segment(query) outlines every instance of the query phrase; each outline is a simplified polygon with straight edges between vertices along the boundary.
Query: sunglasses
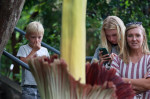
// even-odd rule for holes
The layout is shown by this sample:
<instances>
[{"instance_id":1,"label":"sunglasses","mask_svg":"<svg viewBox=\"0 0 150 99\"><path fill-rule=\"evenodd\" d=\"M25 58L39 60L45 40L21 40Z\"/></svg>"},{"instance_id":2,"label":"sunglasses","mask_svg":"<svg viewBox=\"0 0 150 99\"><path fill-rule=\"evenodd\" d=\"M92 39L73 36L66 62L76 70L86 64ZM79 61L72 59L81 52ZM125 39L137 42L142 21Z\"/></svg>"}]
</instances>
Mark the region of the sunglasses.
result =
<instances>
[{"instance_id":1,"label":"sunglasses","mask_svg":"<svg viewBox=\"0 0 150 99\"><path fill-rule=\"evenodd\" d=\"M132 25L142 25L142 22L131 22L127 24L126 23L126 27L128 27Z\"/></svg>"}]
</instances>

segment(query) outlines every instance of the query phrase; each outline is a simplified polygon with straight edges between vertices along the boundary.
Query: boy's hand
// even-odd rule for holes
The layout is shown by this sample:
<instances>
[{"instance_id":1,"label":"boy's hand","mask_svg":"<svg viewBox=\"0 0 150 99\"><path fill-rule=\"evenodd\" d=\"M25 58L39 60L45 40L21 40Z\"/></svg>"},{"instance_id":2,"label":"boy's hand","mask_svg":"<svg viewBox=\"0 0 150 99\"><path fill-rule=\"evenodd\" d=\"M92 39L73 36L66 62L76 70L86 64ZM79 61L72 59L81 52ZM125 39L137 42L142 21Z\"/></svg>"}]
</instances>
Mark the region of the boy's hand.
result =
<instances>
[{"instance_id":1,"label":"boy's hand","mask_svg":"<svg viewBox=\"0 0 150 99\"><path fill-rule=\"evenodd\" d=\"M33 46L33 50L36 51L38 51L41 47L41 43L39 42L35 42Z\"/></svg>"}]
</instances>

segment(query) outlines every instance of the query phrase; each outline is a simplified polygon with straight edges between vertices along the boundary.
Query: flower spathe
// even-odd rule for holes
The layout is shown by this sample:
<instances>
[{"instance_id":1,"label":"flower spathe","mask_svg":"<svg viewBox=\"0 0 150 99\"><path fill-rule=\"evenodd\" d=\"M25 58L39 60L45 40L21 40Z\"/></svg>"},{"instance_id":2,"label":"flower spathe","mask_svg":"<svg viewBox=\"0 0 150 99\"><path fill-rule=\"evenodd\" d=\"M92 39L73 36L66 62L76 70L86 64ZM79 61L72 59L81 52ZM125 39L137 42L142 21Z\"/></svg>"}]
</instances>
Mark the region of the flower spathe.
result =
<instances>
[{"instance_id":1,"label":"flower spathe","mask_svg":"<svg viewBox=\"0 0 150 99\"><path fill-rule=\"evenodd\" d=\"M85 21L86 9L86 0L63 0L63 8L62 21L62 25L61 42L61 58L63 58L66 62L68 65L68 69L72 76L77 80L81 79L81 82L84 83L85 83L85 56L86 37Z\"/></svg>"}]
</instances>

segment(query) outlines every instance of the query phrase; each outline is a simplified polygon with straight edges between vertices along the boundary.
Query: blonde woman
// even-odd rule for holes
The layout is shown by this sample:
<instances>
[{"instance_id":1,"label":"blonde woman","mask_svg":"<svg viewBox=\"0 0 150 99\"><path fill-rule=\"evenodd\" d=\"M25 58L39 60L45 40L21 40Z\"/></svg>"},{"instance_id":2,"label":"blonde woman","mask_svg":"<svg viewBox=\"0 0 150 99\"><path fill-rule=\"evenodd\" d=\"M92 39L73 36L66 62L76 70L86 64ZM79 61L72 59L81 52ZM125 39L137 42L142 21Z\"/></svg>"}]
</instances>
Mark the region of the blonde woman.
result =
<instances>
[{"instance_id":1,"label":"blonde woman","mask_svg":"<svg viewBox=\"0 0 150 99\"><path fill-rule=\"evenodd\" d=\"M133 87L134 92L135 90L136 96L135 95L134 99L150 99L150 92L147 90L150 90L150 53L148 48L146 35L145 30L140 22L132 22L134 23L129 23L126 27L124 45L123 52L118 56L114 58L114 59L112 62L111 67L116 69L117 71L117 75L118 75L123 78L124 81L126 82L130 82Z\"/></svg>"},{"instance_id":2,"label":"blonde woman","mask_svg":"<svg viewBox=\"0 0 150 99\"><path fill-rule=\"evenodd\" d=\"M123 22L119 17L115 16L108 16L104 21L102 27L100 36L101 38L101 45L100 43L96 50L92 60L91 62L92 64L95 59L100 61L101 62L105 62L109 60L112 60L113 57L117 55L122 51L123 45L124 36L125 30L125 26ZM99 51L99 47L100 49L101 47L106 48L108 51L110 55L111 53L111 58L108 54L106 55L102 55L102 52Z\"/></svg>"}]
</instances>

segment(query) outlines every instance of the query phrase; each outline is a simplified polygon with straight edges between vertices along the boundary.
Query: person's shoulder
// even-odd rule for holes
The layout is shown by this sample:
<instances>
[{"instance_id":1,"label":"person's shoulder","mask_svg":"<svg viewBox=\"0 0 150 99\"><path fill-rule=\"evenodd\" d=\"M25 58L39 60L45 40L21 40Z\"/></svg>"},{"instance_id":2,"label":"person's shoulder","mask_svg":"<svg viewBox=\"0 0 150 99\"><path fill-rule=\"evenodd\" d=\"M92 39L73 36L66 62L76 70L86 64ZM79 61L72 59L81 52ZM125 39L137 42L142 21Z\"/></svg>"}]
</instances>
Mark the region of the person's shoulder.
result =
<instances>
[{"instance_id":1,"label":"person's shoulder","mask_svg":"<svg viewBox=\"0 0 150 99\"><path fill-rule=\"evenodd\" d=\"M98 45L96 49L96 50L100 51L99 50L101 47Z\"/></svg>"},{"instance_id":2,"label":"person's shoulder","mask_svg":"<svg viewBox=\"0 0 150 99\"><path fill-rule=\"evenodd\" d=\"M41 50L47 50L47 48L42 46L41 45Z\"/></svg>"},{"instance_id":3,"label":"person's shoulder","mask_svg":"<svg viewBox=\"0 0 150 99\"><path fill-rule=\"evenodd\" d=\"M100 47L99 44L95 50L95 53L93 54L98 54L99 52Z\"/></svg>"},{"instance_id":4,"label":"person's shoulder","mask_svg":"<svg viewBox=\"0 0 150 99\"><path fill-rule=\"evenodd\" d=\"M21 45L20 48L25 48L29 45L27 44L23 45Z\"/></svg>"},{"instance_id":5,"label":"person's shoulder","mask_svg":"<svg viewBox=\"0 0 150 99\"><path fill-rule=\"evenodd\" d=\"M25 55L28 49L27 44L25 45L21 45L18 51L17 56L20 57L27 57Z\"/></svg>"},{"instance_id":6,"label":"person's shoulder","mask_svg":"<svg viewBox=\"0 0 150 99\"><path fill-rule=\"evenodd\" d=\"M146 54L144 56L148 58L150 58L150 53Z\"/></svg>"},{"instance_id":7,"label":"person's shoulder","mask_svg":"<svg viewBox=\"0 0 150 99\"><path fill-rule=\"evenodd\" d=\"M101 46L102 45L98 44L97 48L101 48Z\"/></svg>"}]
</instances>

